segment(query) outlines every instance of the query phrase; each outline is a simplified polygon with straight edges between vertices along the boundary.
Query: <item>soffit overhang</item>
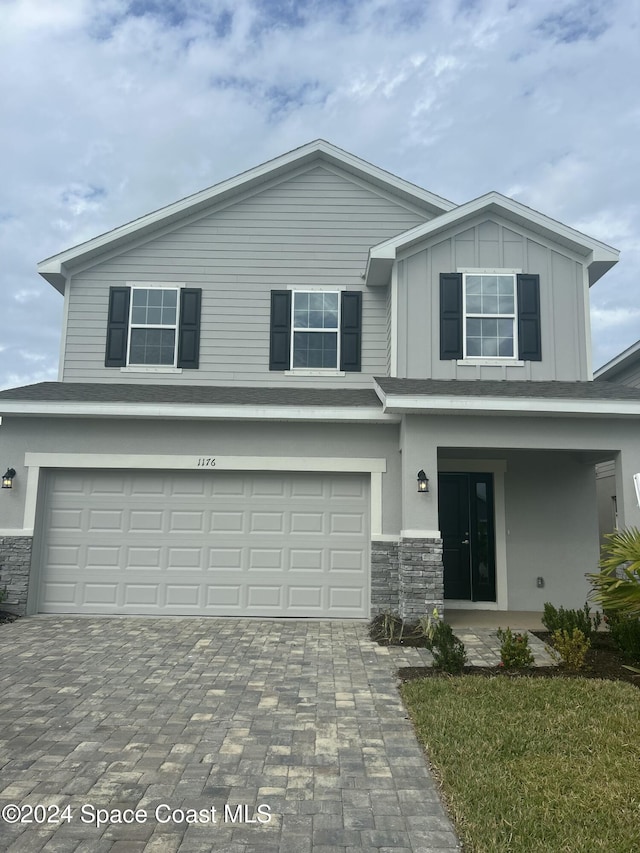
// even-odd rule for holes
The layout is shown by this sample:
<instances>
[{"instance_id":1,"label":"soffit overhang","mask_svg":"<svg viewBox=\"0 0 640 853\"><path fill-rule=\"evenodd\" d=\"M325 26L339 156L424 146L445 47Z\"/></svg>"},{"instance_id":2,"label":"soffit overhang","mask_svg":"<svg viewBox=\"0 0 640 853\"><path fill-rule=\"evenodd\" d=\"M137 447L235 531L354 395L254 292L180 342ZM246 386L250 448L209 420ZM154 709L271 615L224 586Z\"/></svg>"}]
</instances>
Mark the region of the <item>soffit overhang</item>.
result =
<instances>
[{"instance_id":1,"label":"soffit overhang","mask_svg":"<svg viewBox=\"0 0 640 853\"><path fill-rule=\"evenodd\" d=\"M475 219L481 214L500 216L508 221L560 246L583 258L588 271L590 287L619 261L619 251L605 244L497 192L492 192L439 215L429 221L381 243L370 250L364 278L368 286L381 286L389 283L393 265L400 252L405 252L448 230L462 226L468 221Z\"/></svg>"}]
</instances>

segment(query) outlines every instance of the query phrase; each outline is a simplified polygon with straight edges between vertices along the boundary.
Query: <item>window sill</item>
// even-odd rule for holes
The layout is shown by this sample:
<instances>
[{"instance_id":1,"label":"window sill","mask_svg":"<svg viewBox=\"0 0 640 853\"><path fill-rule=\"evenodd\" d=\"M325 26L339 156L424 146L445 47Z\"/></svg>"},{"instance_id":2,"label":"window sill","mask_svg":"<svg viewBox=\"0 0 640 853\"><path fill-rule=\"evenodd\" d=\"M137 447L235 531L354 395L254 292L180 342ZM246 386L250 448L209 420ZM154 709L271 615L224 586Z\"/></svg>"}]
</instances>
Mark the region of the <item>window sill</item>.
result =
<instances>
[{"instance_id":1,"label":"window sill","mask_svg":"<svg viewBox=\"0 0 640 853\"><path fill-rule=\"evenodd\" d=\"M497 366L520 367L525 367L525 361L515 359L501 358L469 358L457 360L456 364L460 366Z\"/></svg>"},{"instance_id":2,"label":"window sill","mask_svg":"<svg viewBox=\"0 0 640 853\"><path fill-rule=\"evenodd\" d=\"M155 366L147 366L142 365L138 366L120 367L120 373L136 373L138 374L147 373L156 374L154 373L171 374L182 374L182 368Z\"/></svg>"},{"instance_id":3,"label":"window sill","mask_svg":"<svg viewBox=\"0 0 640 853\"><path fill-rule=\"evenodd\" d=\"M284 371L284 375L291 376L335 376L340 377L346 375L346 372L335 369L314 369L298 368Z\"/></svg>"}]
</instances>

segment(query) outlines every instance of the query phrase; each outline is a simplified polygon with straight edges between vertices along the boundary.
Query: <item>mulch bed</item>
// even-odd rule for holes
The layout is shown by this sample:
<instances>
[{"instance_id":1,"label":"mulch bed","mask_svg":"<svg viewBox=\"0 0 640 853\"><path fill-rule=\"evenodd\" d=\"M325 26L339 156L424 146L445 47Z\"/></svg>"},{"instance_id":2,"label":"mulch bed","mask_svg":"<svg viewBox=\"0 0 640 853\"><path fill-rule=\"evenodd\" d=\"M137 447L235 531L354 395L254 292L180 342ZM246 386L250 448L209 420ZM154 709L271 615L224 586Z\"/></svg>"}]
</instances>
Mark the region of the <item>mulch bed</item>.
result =
<instances>
[{"instance_id":1,"label":"mulch bed","mask_svg":"<svg viewBox=\"0 0 640 853\"><path fill-rule=\"evenodd\" d=\"M561 666L535 667L523 670L505 670L501 667L487 667L465 666L462 674L483 677L493 677L498 676L515 678L524 676L538 678L589 678L626 681L640 688L640 673L626 668L630 663L624 660L607 633L597 633L592 640L592 646L587 654L585 668L579 671L573 671ZM404 682L419 678L448 677L443 673L430 667L404 667L399 670L399 678ZM551 635L547 632L530 632L545 642L549 642ZM640 671L640 664L636 664L636 669Z\"/></svg>"},{"instance_id":2,"label":"mulch bed","mask_svg":"<svg viewBox=\"0 0 640 853\"><path fill-rule=\"evenodd\" d=\"M0 610L0 624L5 623L16 621L19 617L15 615L5 611Z\"/></svg>"}]
</instances>

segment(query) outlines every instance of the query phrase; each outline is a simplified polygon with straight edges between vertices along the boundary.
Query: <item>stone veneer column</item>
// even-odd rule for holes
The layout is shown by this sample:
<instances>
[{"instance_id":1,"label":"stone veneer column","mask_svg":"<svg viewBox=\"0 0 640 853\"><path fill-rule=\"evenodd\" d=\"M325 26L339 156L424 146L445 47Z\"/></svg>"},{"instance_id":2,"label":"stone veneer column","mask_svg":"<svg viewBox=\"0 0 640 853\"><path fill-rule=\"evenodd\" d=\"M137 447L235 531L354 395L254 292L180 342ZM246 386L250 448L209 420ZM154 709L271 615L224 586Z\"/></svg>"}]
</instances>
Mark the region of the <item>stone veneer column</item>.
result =
<instances>
[{"instance_id":1,"label":"stone veneer column","mask_svg":"<svg viewBox=\"0 0 640 853\"><path fill-rule=\"evenodd\" d=\"M2 536L0 540L0 590L6 591L0 604L0 608L21 616L25 614L26 610L32 550L32 536Z\"/></svg>"},{"instance_id":2,"label":"stone veneer column","mask_svg":"<svg viewBox=\"0 0 640 853\"><path fill-rule=\"evenodd\" d=\"M407 538L400 540L398 558L399 584L399 613L402 618L412 621L421 616L432 613L435 606L442 617L444 610L444 586L442 552L442 538Z\"/></svg>"},{"instance_id":3,"label":"stone veneer column","mask_svg":"<svg viewBox=\"0 0 640 853\"><path fill-rule=\"evenodd\" d=\"M371 617L387 611L399 612L398 546L398 541L371 541Z\"/></svg>"}]
</instances>

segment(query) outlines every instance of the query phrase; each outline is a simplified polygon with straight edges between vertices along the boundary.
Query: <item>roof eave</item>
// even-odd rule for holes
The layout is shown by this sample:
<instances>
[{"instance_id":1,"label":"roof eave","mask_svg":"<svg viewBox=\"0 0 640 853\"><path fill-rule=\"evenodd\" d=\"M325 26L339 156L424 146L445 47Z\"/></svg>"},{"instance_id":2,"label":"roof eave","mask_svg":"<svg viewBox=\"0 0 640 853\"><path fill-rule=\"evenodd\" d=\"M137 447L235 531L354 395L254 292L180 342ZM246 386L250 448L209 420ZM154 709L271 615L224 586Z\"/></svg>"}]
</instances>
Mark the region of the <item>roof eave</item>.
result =
<instances>
[{"instance_id":1,"label":"roof eave","mask_svg":"<svg viewBox=\"0 0 640 853\"><path fill-rule=\"evenodd\" d=\"M552 399L516 397L511 398L495 397L461 397L457 395L409 395L395 394L387 392L384 401L384 411L391 414L460 415L529 416L568 417L640 417L640 401L612 400L586 400Z\"/></svg>"},{"instance_id":2,"label":"roof eave","mask_svg":"<svg viewBox=\"0 0 640 853\"><path fill-rule=\"evenodd\" d=\"M631 346L600 367L599 369L594 372L594 379L610 381L621 372L636 361L640 363L640 340Z\"/></svg>"},{"instance_id":3,"label":"roof eave","mask_svg":"<svg viewBox=\"0 0 640 853\"><path fill-rule=\"evenodd\" d=\"M384 413L379 406L253 405L246 404L168 403L95 402L69 401L44 401L8 400L0 402L0 415L4 417L44 417L48 418L71 417L91 418L95 417L144 419L149 418L178 418L184 420L271 421L296 421L392 423L401 419L392 413Z\"/></svg>"},{"instance_id":4,"label":"roof eave","mask_svg":"<svg viewBox=\"0 0 640 853\"><path fill-rule=\"evenodd\" d=\"M322 140L316 140L213 186L143 216L87 241L48 258L38 264L38 272L58 290L64 264L87 262L103 253L106 249L113 250L129 241L141 238L161 227L166 227L188 216L196 215L210 205L223 202L238 192L255 188L284 174L292 168L309 164L320 160L339 167L353 175L366 179L378 187L393 192L402 198L437 215L455 208L453 203L396 176Z\"/></svg>"},{"instance_id":5,"label":"roof eave","mask_svg":"<svg viewBox=\"0 0 640 853\"><path fill-rule=\"evenodd\" d=\"M37 268L40 275L57 290L64 295L67 277L62 264L55 262L42 262Z\"/></svg>"},{"instance_id":6,"label":"roof eave","mask_svg":"<svg viewBox=\"0 0 640 853\"><path fill-rule=\"evenodd\" d=\"M366 275L367 284L388 283L388 277L383 281L388 265L380 262L397 257L398 252L408 250L443 231L472 219L483 213L496 213L584 257L589 271L589 285L593 284L619 261L619 251L514 200L494 191L460 206L373 247L370 251Z\"/></svg>"}]
</instances>

